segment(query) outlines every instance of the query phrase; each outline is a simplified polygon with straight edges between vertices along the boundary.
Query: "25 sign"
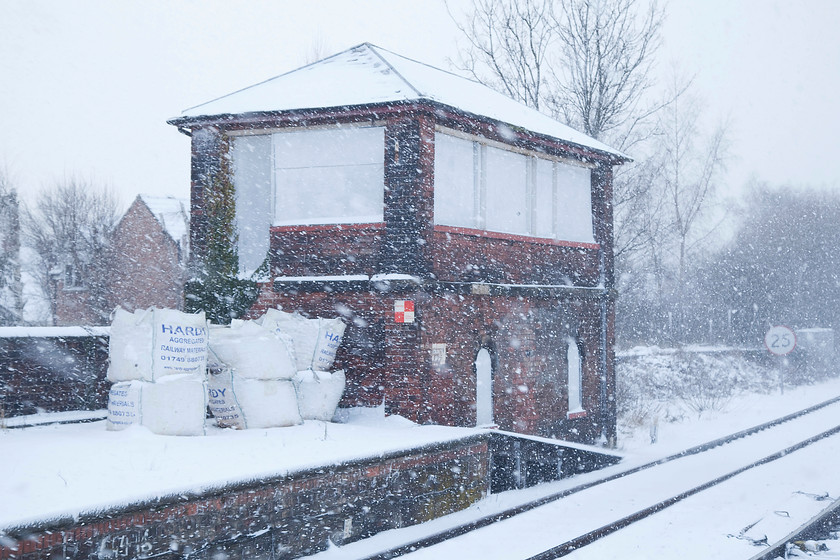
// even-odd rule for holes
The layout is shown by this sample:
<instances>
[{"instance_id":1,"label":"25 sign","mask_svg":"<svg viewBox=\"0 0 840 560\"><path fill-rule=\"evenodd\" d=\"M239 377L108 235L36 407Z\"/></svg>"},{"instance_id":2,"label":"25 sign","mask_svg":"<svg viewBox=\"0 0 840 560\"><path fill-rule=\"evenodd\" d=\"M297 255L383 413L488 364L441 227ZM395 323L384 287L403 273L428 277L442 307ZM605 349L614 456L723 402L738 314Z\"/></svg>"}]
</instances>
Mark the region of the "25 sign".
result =
<instances>
[{"instance_id":1,"label":"25 sign","mask_svg":"<svg viewBox=\"0 0 840 560\"><path fill-rule=\"evenodd\" d=\"M765 345L770 352L775 355L786 355L793 351L796 346L796 336L793 330L786 326L778 325L770 328L766 334L764 339Z\"/></svg>"}]
</instances>

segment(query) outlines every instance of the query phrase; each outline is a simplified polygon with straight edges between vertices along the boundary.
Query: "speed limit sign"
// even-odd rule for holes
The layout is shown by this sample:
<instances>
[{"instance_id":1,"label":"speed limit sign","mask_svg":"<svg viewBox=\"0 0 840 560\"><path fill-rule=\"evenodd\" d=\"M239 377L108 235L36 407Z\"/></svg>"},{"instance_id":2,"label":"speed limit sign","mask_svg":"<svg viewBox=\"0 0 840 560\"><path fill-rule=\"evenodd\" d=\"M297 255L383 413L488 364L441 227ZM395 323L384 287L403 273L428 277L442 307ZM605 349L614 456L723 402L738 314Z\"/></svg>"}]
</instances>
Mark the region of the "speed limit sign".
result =
<instances>
[{"instance_id":1,"label":"speed limit sign","mask_svg":"<svg viewBox=\"0 0 840 560\"><path fill-rule=\"evenodd\" d=\"M764 338L765 345L772 354L780 356L786 355L792 352L796 346L796 336L793 330L786 326L778 325L770 328Z\"/></svg>"}]
</instances>

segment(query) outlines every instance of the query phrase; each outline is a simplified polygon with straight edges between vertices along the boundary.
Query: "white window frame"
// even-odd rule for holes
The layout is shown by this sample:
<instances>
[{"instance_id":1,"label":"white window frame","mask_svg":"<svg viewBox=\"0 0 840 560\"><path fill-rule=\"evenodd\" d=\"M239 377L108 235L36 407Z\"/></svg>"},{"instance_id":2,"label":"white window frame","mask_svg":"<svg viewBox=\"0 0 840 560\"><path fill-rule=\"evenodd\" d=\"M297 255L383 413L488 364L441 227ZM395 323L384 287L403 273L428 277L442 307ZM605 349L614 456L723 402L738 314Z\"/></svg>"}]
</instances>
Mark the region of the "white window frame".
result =
<instances>
[{"instance_id":1,"label":"white window frame","mask_svg":"<svg viewBox=\"0 0 840 560\"><path fill-rule=\"evenodd\" d=\"M357 124L347 125L331 125L294 128L282 128L262 129L258 131L232 131L227 134L234 137L243 136L270 136L271 140L268 158L269 172L271 184L271 194L270 198L271 218L270 227L289 227L313 225L329 225L379 223L384 222L385 166L384 158L385 146L385 124L377 121ZM382 204L377 215L361 216L334 217L330 219L301 220L278 220L277 211L278 187L278 173L276 157L278 140L285 134L297 134L322 130L346 130L368 128L377 128L382 130L383 141L381 148L382 166L381 170L382 178Z\"/></svg>"},{"instance_id":2,"label":"white window frame","mask_svg":"<svg viewBox=\"0 0 840 560\"><path fill-rule=\"evenodd\" d=\"M519 148L499 142L436 125L435 133L452 136L473 143L473 186L472 191L476 219L475 228L487 231L487 200L487 146L527 156L525 177L526 187L525 192L526 200L525 204L527 231L517 232L497 232L501 233L570 242L595 244L594 228L594 213L590 203L589 219L590 227L589 236L584 235L585 239L566 239L560 235L561 226L560 222L561 216L560 205L563 201L562 196L562 187L559 183L559 171L561 164L591 170L596 166L588 163L566 158L554 157L532 151ZM551 237L537 232L536 200L537 196L538 161L547 161L552 163L551 208ZM464 228L466 226L442 223L435 221L435 225ZM591 198L591 185L589 191Z\"/></svg>"}]
</instances>

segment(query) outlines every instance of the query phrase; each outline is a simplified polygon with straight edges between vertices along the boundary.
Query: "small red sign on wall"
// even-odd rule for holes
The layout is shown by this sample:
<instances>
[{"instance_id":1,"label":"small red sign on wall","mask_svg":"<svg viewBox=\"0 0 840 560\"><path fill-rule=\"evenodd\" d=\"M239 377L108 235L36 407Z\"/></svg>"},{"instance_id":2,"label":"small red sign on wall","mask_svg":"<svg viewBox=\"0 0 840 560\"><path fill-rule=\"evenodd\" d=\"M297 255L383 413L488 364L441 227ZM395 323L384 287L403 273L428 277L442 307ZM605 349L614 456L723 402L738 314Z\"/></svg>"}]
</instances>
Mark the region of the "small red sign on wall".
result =
<instances>
[{"instance_id":1,"label":"small red sign on wall","mask_svg":"<svg viewBox=\"0 0 840 560\"><path fill-rule=\"evenodd\" d=\"M400 323L414 323L414 302L406 300L395 300L395 322Z\"/></svg>"}]
</instances>

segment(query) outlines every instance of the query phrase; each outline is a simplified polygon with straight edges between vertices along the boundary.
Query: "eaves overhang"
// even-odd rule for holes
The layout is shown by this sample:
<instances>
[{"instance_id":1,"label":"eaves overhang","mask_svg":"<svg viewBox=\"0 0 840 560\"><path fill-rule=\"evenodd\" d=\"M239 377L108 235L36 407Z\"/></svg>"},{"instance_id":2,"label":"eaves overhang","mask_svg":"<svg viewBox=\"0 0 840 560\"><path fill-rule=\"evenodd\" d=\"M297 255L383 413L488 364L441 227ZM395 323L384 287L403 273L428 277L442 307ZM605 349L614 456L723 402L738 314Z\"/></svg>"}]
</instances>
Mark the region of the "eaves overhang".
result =
<instances>
[{"instance_id":1,"label":"eaves overhang","mask_svg":"<svg viewBox=\"0 0 840 560\"><path fill-rule=\"evenodd\" d=\"M451 123L479 136L489 136L504 143L533 149L540 146L569 153L583 159L595 159L614 166L633 161L628 155L615 151L611 152L534 131L482 115L473 113L431 99L417 99L344 106L310 108L276 111L260 111L236 114L226 114L176 117L165 121L181 130L193 130L208 127L214 127L224 130L234 130L322 125L335 122L379 121L389 117L424 114L444 123Z\"/></svg>"}]
</instances>

